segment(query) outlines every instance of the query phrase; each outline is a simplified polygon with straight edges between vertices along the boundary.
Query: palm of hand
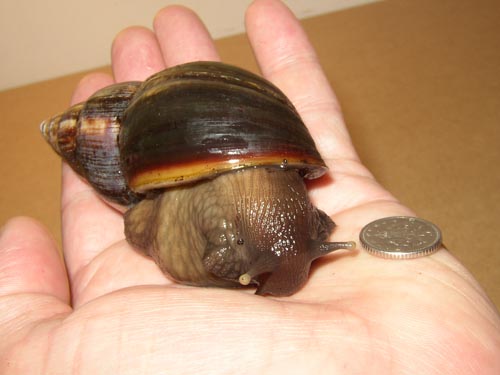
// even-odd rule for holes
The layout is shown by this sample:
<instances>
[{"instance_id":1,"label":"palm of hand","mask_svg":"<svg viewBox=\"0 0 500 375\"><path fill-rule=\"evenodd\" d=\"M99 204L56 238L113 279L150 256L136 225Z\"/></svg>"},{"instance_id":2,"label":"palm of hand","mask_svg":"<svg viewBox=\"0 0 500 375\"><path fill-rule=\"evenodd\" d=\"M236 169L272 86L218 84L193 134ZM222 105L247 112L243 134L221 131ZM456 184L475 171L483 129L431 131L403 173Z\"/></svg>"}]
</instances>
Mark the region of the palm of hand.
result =
<instances>
[{"instance_id":1,"label":"palm of hand","mask_svg":"<svg viewBox=\"0 0 500 375\"><path fill-rule=\"evenodd\" d=\"M20 228L15 234L11 229L2 239L4 247L16 247L22 251L16 270L22 265L33 273L10 288L0 289L7 309L0 323L7 344L0 344L0 368L6 373L35 368L54 369L86 373L194 373L202 370L206 373L266 372L287 371L291 373L414 373L416 367L419 373L470 373L500 366L493 353L500 349L498 316L472 277L444 249L431 256L410 261L388 261L372 257L361 251L336 253L315 263L308 283L300 292L288 298L263 298L246 291L186 287L168 281L152 261L132 250L124 240L122 217L103 203L87 185L65 166L63 203L64 249L69 281L55 253L53 245L39 226L28 220L17 220L16 226L32 232L22 244L9 245L19 239ZM339 225L333 236L339 240L355 239L363 225L379 217L412 214L378 185L358 160L327 82L316 63L314 54L297 22L278 1L256 1L246 16L250 39L265 75L281 87L295 103L330 167L331 177L310 186L314 204L332 216ZM166 8L155 20L156 35L142 29L129 29L118 36L113 49L113 67L117 80L142 79L167 65L198 59L218 59L206 31L193 14L181 8ZM82 82L75 95L75 101L111 82L108 76L92 75ZM37 269L33 270L32 248L40 249ZM301 70L311 72L307 77L290 82ZM189 47L172 52L179 40ZM72 304L70 308L68 282L71 286ZM132 54L139 59L126 59Z\"/></svg>"}]
</instances>

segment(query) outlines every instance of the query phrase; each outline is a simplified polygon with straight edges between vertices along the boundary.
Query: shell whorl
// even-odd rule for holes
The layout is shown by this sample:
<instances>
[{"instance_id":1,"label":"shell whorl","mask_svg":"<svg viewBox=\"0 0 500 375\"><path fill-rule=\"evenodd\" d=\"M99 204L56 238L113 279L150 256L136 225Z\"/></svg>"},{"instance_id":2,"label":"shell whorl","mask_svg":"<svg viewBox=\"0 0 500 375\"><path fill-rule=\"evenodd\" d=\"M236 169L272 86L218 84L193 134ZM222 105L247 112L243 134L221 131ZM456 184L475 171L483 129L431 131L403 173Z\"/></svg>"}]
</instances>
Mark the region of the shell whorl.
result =
<instances>
[{"instance_id":1,"label":"shell whorl","mask_svg":"<svg viewBox=\"0 0 500 375\"><path fill-rule=\"evenodd\" d=\"M85 102L74 105L64 112L42 122L40 126L41 133L54 150L80 175L86 179L107 201L123 206L128 206L138 201L140 197L128 188L121 166L118 139L121 126L121 117L140 84L139 82L128 82L109 86L98 91Z\"/></svg>"},{"instance_id":2,"label":"shell whorl","mask_svg":"<svg viewBox=\"0 0 500 375\"><path fill-rule=\"evenodd\" d=\"M307 179L318 178L326 172L326 166L320 155L308 130L290 101L275 85L255 74L225 63L201 61L179 65L162 71L148 78L141 86L124 114L124 126L120 135L120 149L122 153L122 165L126 173L129 186L135 191L144 192L212 178L227 172L253 167L296 169Z\"/></svg>"}]
</instances>

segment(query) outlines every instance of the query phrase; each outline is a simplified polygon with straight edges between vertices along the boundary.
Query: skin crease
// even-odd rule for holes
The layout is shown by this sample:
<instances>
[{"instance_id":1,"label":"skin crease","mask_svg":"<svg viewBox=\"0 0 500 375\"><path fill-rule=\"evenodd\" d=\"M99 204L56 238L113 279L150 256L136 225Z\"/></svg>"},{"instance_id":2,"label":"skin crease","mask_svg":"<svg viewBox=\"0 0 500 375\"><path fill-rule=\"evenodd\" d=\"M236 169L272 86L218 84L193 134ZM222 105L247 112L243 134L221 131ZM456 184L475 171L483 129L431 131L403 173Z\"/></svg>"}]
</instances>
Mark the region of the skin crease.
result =
<instances>
[{"instance_id":1,"label":"skin crease","mask_svg":"<svg viewBox=\"0 0 500 375\"><path fill-rule=\"evenodd\" d=\"M288 298L265 298L243 291L186 287L169 282L151 260L132 250L124 240L122 216L106 204L68 168L64 165L63 218L63 247L67 273L47 230L31 218L14 218L3 227L0 242L0 374L149 374L182 373L233 374L242 371L261 374L281 373L294 374L500 374L500 320L497 311L472 276L444 248L431 256L409 261L388 261L370 256L362 251L324 257L303 289ZM288 10L277 0L256 0L247 11L246 22L249 38L264 76L279 86L295 104L330 168L330 178L310 188L312 202L331 216L337 224L335 239L355 238L365 224L380 217L412 214L376 182L359 160L352 146L335 97L299 24ZM140 28L130 28L119 34L113 45L113 70L116 81L141 80L166 66L188 61L217 59L217 54L204 27L192 12L180 7L168 7L159 12L154 22L155 32ZM75 92L74 101L80 101L99 88L112 83L111 77L98 74L83 79Z\"/></svg>"}]
</instances>

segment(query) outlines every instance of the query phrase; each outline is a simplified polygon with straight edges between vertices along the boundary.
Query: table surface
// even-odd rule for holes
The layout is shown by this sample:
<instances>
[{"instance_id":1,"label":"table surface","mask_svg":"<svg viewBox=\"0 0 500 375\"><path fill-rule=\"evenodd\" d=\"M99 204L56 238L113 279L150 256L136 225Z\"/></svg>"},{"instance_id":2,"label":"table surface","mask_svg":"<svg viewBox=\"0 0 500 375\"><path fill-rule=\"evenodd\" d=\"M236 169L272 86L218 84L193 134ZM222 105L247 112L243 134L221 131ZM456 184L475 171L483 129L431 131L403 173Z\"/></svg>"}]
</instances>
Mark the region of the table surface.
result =
<instances>
[{"instance_id":1,"label":"table surface","mask_svg":"<svg viewBox=\"0 0 500 375\"><path fill-rule=\"evenodd\" d=\"M500 2L496 0L423 0L419 1L389 0L304 20L303 24L320 57L321 62L340 101L355 145L362 159L379 181L404 203L414 209L418 215L432 221L441 227L446 245L474 274L495 303L500 307L500 245L495 235L500 218L500 63ZM41 120L67 107L72 91L83 73L0 92L1 139L0 190L2 194L0 209L0 225L14 215L30 215L42 221L60 242L60 162L38 134L38 126ZM240 35L216 41L224 61L256 71L256 65L245 36Z\"/></svg>"}]
</instances>

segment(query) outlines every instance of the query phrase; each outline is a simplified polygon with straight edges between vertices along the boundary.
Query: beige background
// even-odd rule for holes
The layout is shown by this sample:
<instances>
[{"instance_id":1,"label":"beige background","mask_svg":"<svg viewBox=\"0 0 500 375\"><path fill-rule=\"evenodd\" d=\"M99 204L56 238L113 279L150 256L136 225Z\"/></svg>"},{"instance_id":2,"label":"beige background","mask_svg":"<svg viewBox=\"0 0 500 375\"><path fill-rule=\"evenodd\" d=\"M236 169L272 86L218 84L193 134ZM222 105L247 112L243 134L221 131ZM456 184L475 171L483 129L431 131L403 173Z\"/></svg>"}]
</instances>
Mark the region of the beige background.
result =
<instances>
[{"instance_id":1,"label":"beige background","mask_svg":"<svg viewBox=\"0 0 500 375\"><path fill-rule=\"evenodd\" d=\"M69 0L19 1L4 0L0 2L0 32L2 55L0 62L0 90L60 76L109 64L109 45L114 36L123 28L132 25L140 25L151 27L153 17L159 9L169 4L182 4L194 10L202 17L213 37L218 38L244 32L244 12L251 0L88 0L81 1ZM283 0L301 18L376 1L370 0Z\"/></svg>"},{"instance_id":2,"label":"beige background","mask_svg":"<svg viewBox=\"0 0 500 375\"><path fill-rule=\"evenodd\" d=\"M363 160L386 187L421 216L438 224L442 229L446 246L472 271L499 307L500 303L500 247L498 237L500 218L500 38L500 2L496 0L418 0L388 0L304 20L303 25L318 51L321 62L341 102L354 143ZM60 162L38 134L38 125L42 119L66 107L73 89L82 74L77 74L0 93L0 193L0 224L10 216L22 214L34 216L46 224L60 242L59 196L60 192ZM245 37L238 35L217 41L217 46L224 60L255 71L256 67Z\"/></svg>"}]
</instances>

